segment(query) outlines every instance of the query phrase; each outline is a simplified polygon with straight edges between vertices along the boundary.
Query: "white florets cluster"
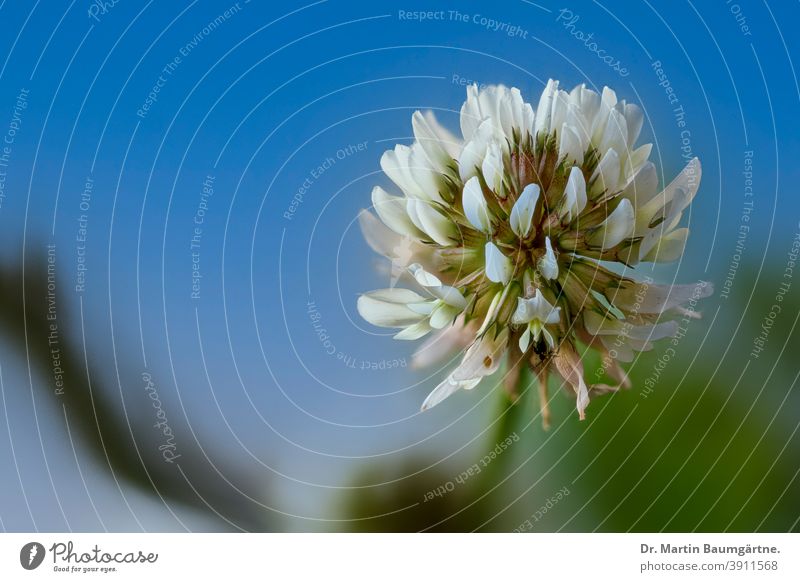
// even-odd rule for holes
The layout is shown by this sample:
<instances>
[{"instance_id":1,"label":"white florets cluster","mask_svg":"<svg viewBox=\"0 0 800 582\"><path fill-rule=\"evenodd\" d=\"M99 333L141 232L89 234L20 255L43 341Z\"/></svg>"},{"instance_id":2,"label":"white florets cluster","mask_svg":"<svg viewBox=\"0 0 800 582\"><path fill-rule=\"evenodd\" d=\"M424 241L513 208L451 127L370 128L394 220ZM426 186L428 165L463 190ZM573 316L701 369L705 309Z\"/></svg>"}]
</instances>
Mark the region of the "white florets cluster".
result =
<instances>
[{"instance_id":1,"label":"white florets cluster","mask_svg":"<svg viewBox=\"0 0 800 582\"><path fill-rule=\"evenodd\" d=\"M606 362L611 351L617 360L632 361L635 351L650 350L653 341L676 334L678 326L669 316L688 313L682 306L695 294L695 286L659 286L641 283L610 268L609 262L631 267L641 262L669 262L681 257L689 230L678 223L697 191L702 171L696 157L664 190L659 190L655 165L649 161L651 144L634 147L644 122L640 107L619 100L608 87L600 94L581 85L566 93L551 79L534 110L517 88L470 86L460 114L461 140L442 127L431 113L412 115L415 142L386 151L380 162L384 171L403 193L395 197L377 186L371 195L378 218L364 210L359 220L370 246L390 258L396 275L404 275L417 290L395 287L361 295L357 309L366 320L378 326L401 328L395 338L413 340L434 332L414 358L417 364L429 363L452 349L467 348L461 363L427 398L422 408L430 408L460 388L470 389L496 370L508 352L506 384L513 393L523 362L538 378L545 424L548 376L552 371L575 396L581 419L590 398L628 385L626 374L615 361L605 371L616 383L587 385L577 344L600 351ZM709 295L712 287L705 285L701 295Z\"/></svg>"}]
</instances>

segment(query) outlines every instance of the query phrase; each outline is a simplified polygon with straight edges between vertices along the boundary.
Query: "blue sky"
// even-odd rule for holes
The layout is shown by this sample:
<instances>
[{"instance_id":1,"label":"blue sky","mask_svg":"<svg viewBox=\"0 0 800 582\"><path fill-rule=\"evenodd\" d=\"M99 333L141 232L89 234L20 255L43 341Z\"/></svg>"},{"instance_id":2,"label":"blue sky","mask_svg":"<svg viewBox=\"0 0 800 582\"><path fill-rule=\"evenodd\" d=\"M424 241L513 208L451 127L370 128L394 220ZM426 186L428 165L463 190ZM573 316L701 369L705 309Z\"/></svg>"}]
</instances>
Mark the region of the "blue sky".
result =
<instances>
[{"instance_id":1,"label":"blue sky","mask_svg":"<svg viewBox=\"0 0 800 582\"><path fill-rule=\"evenodd\" d=\"M438 375L408 371L406 365L413 348L360 321L354 308L357 293L386 284L354 222L374 184L390 185L378 169L382 151L410 139L412 111L429 108L455 131L466 82L514 85L534 104L547 79L615 88L619 96L642 105L648 117L641 140L655 143L653 156L667 181L682 168L687 151L703 160L703 184L687 220L692 233L683 263L658 271L667 279L724 281L742 224L747 152L752 152L754 203L744 260L782 269L800 217L800 204L792 187L798 178L798 82L792 63L798 48L786 25L800 19L797 3L573 2L568 7L550 2L344 2L333 0L313 3L207 2L119 2L104 13L89 3L2 2L0 15L0 132L13 131L0 214L3 261L18 262L56 243L62 302L74 323L62 332L82 343L79 317L82 312L88 356L133 411L142 408L139 374L147 370L156 377L169 413L195 427L202 442L265 474L277 486L282 511L325 515L323 499L366 459L392 459L403 451L433 450L442 459L480 436L493 407L485 394L472 394L424 416L416 414L420 403ZM20 355L6 345L2 357L10 435L17 438L24 487L52 510L55 496L40 461L54 457L54 481L75 486L81 479L62 436L61 407L45 398L34 399ZM3 483L0 516L11 530L33 526L18 483ZM35 526L50 530L99 527L84 497L66 522L58 512L41 511ZM115 486L88 457L88 487L114 510ZM144 498L136 505L147 529L176 526ZM76 292L80 245L76 240L83 214L86 226L86 289ZM35 412L42 415L43 445L18 422ZM121 514L111 527L138 528L130 514ZM322 340L308 310L311 300L325 331ZM13 465L14 451L3 442L0 458ZM767 277L751 283L770 290L776 282ZM750 294L742 281L733 291ZM418 11L434 11L421 22ZM712 297L708 310L723 304Z\"/></svg>"}]
</instances>

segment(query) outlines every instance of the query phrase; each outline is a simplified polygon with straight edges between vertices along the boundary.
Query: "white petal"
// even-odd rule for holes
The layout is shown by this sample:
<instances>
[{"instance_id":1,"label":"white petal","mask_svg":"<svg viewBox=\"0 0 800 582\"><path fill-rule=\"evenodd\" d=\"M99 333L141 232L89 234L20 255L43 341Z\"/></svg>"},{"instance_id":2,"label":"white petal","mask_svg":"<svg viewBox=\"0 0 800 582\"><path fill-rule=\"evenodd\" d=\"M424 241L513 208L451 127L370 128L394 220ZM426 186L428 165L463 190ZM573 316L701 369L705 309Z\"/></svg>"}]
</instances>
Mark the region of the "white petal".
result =
<instances>
[{"instance_id":1,"label":"white petal","mask_svg":"<svg viewBox=\"0 0 800 582\"><path fill-rule=\"evenodd\" d=\"M665 321L653 325L649 325L634 326L630 331L630 337L633 339L651 341L657 341L662 339L675 337L679 330L679 325L677 321Z\"/></svg>"},{"instance_id":2,"label":"white petal","mask_svg":"<svg viewBox=\"0 0 800 582\"><path fill-rule=\"evenodd\" d=\"M498 145L494 142L489 145L481 167L482 173L487 184L490 188L496 192L500 191L502 184L504 170L502 153Z\"/></svg>"},{"instance_id":3,"label":"white petal","mask_svg":"<svg viewBox=\"0 0 800 582\"><path fill-rule=\"evenodd\" d=\"M525 103L518 88L511 88L505 92L501 99L500 108L501 117L500 119L503 132L508 141L511 142L515 131L523 138L533 131L533 111L530 105Z\"/></svg>"},{"instance_id":4,"label":"white petal","mask_svg":"<svg viewBox=\"0 0 800 582\"><path fill-rule=\"evenodd\" d=\"M452 221L437 210L430 204L424 201L410 198L407 201L407 211L410 218L417 228L424 232L434 241L443 246L451 246L455 244L458 236L458 232L455 225Z\"/></svg>"},{"instance_id":5,"label":"white petal","mask_svg":"<svg viewBox=\"0 0 800 582\"><path fill-rule=\"evenodd\" d=\"M492 299L485 315L482 323L476 334L478 336L482 335L488 328L491 323L493 323L497 315L501 300L503 298L507 288L505 288L498 291L497 292Z\"/></svg>"},{"instance_id":6,"label":"white petal","mask_svg":"<svg viewBox=\"0 0 800 582\"><path fill-rule=\"evenodd\" d=\"M560 320L560 307L555 307L546 300L542 294L540 289L536 289L534 296L530 298L519 297L516 310L512 317L512 323L516 324L529 323L534 321L538 321L542 324L557 324Z\"/></svg>"},{"instance_id":7,"label":"white petal","mask_svg":"<svg viewBox=\"0 0 800 582\"><path fill-rule=\"evenodd\" d=\"M492 127L492 135L500 143L511 142L515 129L523 137L532 131L533 121L533 111L530 105L524 102L518 89L509 89L503 85L492 86L479 90L473 85L467 88L467 99L462 106L460 119L462 132L465 140L473 141L481 126L488 122Z\"/></svg>"},{"instance_id":8,"label":"white petal","mask_svg":"<svg viewBox=\"0 0 800 582\"><path fill-rule=\"evenodd\" d=\"M442 203L443 199L439 193L443 170L433 165L419 142L412 144L409 156L409 166L407 171L416 185L421 193L420 198L425 200Z\"/></svg>"},{"instance_id":9,"label":"white petal","mask_svg":"<svg viewBox=\"0 0 800 582\"><path fill-rule=\"evenodd\" d=\"M408 308L418 314L426 316L430 316L436 306L436 300L426 300L421 302L414 302L406 304Z\"/></svg>"},{"instance_id":10,"label":"white petal","mask_svg":"<svg viewBox=\"0 0 800 582\"><path fill-rule=\"evenodd\" d=\"M615 91L610 88L605 86L602 91L601 99L602 103L605 107L609 109L613 109L617 105L618 101Z\"/></svg>"},{"instance_id":11,"label":"white petal","mask_svg":"<svg viewBox=\"0 0 800 582\"><path fill-rule=\"evenodd\" d=\"M382 156L380 162L382 168L384 172L407 196L418 197L424 197L425 193L420 191L418 186L411 177L408 170L411 150L411 148L401 144L397 144L393 150L387 150Z\"/></svg>"},{"instance_id":12,"label":"white petal","mask_svg":"<svg viewBox=\"0 0 800 582\"><path fill-rule=\"evenodd\" d=\"M666 208L674 216L686 208L692 201L698 190L702 175L702 171L699 159L693 158L663 191L650 199L645 206L634 204L637 210L637 234L639 234L640 225L647 221L646 227L653 219L664 215ZM677 198L680 204L671 204Z\"/></svg>"},{"instance_id":13,"label":"white petal","mask_svg":"<svg viewBox=\"0 0 800 582\"><path fill-rule=\"evenodd\" d=\"M424 320L405 328L393 336L393 339L402 340L415 340L424 336L430 332L432 328L428 321Z\"/></svg>"},{"instance_id":14,"label":"white petal","mask_svg":"<svg viewBox=\"0 0 800 582\"><path fill-rule=\"evenodd\" d=\"M624 115L620 113L617 109L611 109L610 114L601 139L597 145L600 151L605 151L608 149L614 149L619 152L628 152L628 139L627 124Z\"/></svg>"},{"instance_id":15,"label":"white petal","mask_svg":"<svg viewBox=\"0 0 800 582\"><path fill-rule=\"evenodd\" d=\"M440 383L427 397L423 403L421 409L422 411L432 408L460 389L461 387L459 383L452 381L449 375L445 380Z\"/></svg>"},{"instance_id":16,"label":"white petal","mask_svg":"<svg viewBox=\"0 0 800 582\"><path fill-rule=\"evenodd\" d=\"M649 257L645 260L656 262L668 262L676 259L682 254L688 232L684 230L677 234L673 231L681 220L683 210L690 204L697 192L701 175L700 161L696 158L689 162L682 172L659 194L654 197L642 209L637 209L635 235L644 237L639 244L639 258ZM658 220L662 221L652 229L648 226ZM655 248L661 244L665 247L663 251Z\"/></svg>"},{"instance_id":17,"label":"white petal","mask_svg":"<svg viewBox=\"0 0 800 582\"><path fill-rule=\"evenodd\" d=\"M462 140L456 136L449 130L441 125L436 118L432 111L425 111L424 116L430 129L439 141L442 146L447 152L451 159L457 159L463 145Z\"/></svg>"},{"instance_id":18,"label":"white petal","mask_svg":"<svg viewBox=\"0 0 800 582\"><path fill-rule=\"evenodd\" d=\"M479 384L483 377L478 377L472 379L462 380L458 381L461 388L467 390L471 390Z\"/></svg>"},{"instance_id":19,"label":"white petal","mask_svg":"<svg viewBox=\"0 0 800 582\"><path fill-rule=\"evenodd\" d=\"M531 338L531 334L530 330L526 328L521 335L518 343L520 351L524 354L527 350L530 344Z\"/></svg>"},{"instance_id":20,"label":"white petal","mask_svg":"<svg viewBox=\"0 0 800 582\"><path fill-rule=\"evenodd\" d=\"M583 314L584 327L588 333L594 336L605 335L611 335L618 334L623 323L617 319L609 315L607 317L591 310L585 310Z\"/></svg>"},{"instance_id":21,"label":"white petal","mask_svg":"<svg viewBox=\"0 0 800 582\"><path fill-rule=\"evenodd\" d=\"M372 192L372 201L378 215L385 225L400 235L406 236L418 239L424 235L414 225L411 221L406 211L406 200L402 197L391 196L380 187L376 186Z\"/></svg>"},{"instance_id":22,"label":"white petal","mask_svg":"<svg viewBox=\"0 0 800 582\"><path fill-rule=\"evenodd\" d=\"M407 196L424 200L441 202L438 181L440 172L433 169L427 156L419 143L415 143L410 147L398 143L393 150L385 151L381 158L381 167L387 175Z\"/></svg>"},{"instance_id":23,"label":"white petal","mask_svg":"<svg viewBox=\"0 0 800 582\"><path fill-rule=\"evenodd\" d=\"M515 103L512 95L510 91L503 91L498 103L498 114L496 120L499 124L504 135L510 139L513 135L514 123L515 123L514 114Z\"/></svg>"},{"instance_id":24,"label":"white petal","mask_svg":"<svg viewBox=\"0 0 800 582\"><path fill-rule=\"evenodd\" d=\"M390 258L394 256L395 250L402 242L402 237L390 229L382 222L372 214L366 210L362 210L359 214L358 218L360 227L363 235L369 246L376 252L386 257Z\"/></svg>"},{"instance_id":25,"label":"white petal","mask_svg":"<svg viewBox=\"0 0 800 582\"><path fill-rule=\"evenodd\" d=\"M630 154L624 161L624 168L623 175L626 177L633 176L642 166L646 162L647 162L652 149L652 144L645 144L630 152Z\"/></svg>"},{"instance_id":26,"label":"white petal","mask_svg":"<svg viewBox=\"0 0 800 582\"><path fill-rule=\"evenodd\" d=\"M676 285L657 285L644 282L624 282L620 288L606 291L606 296L609 302L625 310L636 310L640 313L647 314L659 314L687 303L691 300L705 298L713 294L713 285L708 282L700 282L696 284Z\"/></svg>"},{"instance_id":27,"label":"white petal","mask_svg":"<svg viewBox=\"0 0 800 582\"><path fill-rule=\"evenodd\" d=\"M635 223L635 218L633 206L628 199L622 199L616 208L606 219L595 232L588 237L589 244L600 247L604 250L614 247L624 240L632 235Z\"/></svg>"},{"instance_id":28,"label":"white petal","mask_svg":"<svg viewBox=\"0 0 800 582\"><path fill-rule=\"evenodd\" d=\"M640 346L642 341L649 342L675 336L679 329L677 321L667 321L656 324L635 325L610 317L605 317L597 312L586 310L584 314L584 324L586 329L591 335L598 336L602 335L619 337L625 340L637 340L631 345Z\"/></svg>"},{"instance_id":29,"label":"white petal","mask_svg":"<svg viewBox=\"0 0 800 582\"><path fill-rule=\"evenodd\" d=\"M492 232L491 218L486 200L481 187L479 180L475 175L466 182L463 191L462 200L465 216L476 229L487 234Z\"/></svg>"},{"instance_id":30,"label":"white petal","mask_svg":"<svg viewBox=\"0 0 800 582\"><path fill-rule=\"evenodd\" d=\"M429 323L432 328L437 329L441 329L453 323L454 319L459 315L460 310L445 303L440 303L431 315Z\"/></svg>"},{"instance_id":31,"label":"white petal","mask_svg":"<svg viewBox=\"0 0 800 582\"><path fill-rule=\"evenodd\" d=\"M491 333L487 333L469 347L461 363L451 374L452 379L458 381L470 380L483 377L492 374L498 369L507 345L508 337L508 328L504 330L494 338Z\"/></svg>"},{"instance_id":32,"label":"white petal","mask_svg":"<svg viewBox=\"0 0 800 582\"><path fill-rule=\"evenodd\" d=\"M438 277L427 271L419 263L415 263L409 266L409 270L420 285L424 287L433 295L448 305L458 309L459 311L464 309L467 304L466 300L461 292L454 287L443 285Z\"/></svg>"},{"instance_id":33,"label":"white petal","mask_svg":"<svg viewBox=\"0 0 800 582\"><path fill-rule=\"evenodd\" d=\"M365 320L374 325L384 327L405 327L418 322L426 316L417 313L408 307L407 303L424 302L424 298L410 290L395 288L375 291L367 293L359 297L357 303L358 312Z\"/></svg>"},{"instance_id":34,"label":"white petal","mask_svg":"<svg viewBox=\"0 0 800 582\"><path fill-rule=\"evenodd\" d=\"M547 133L551 131L551 127L553 108L553 102L558 91L558 82L550 78L540 98L535 115L535 131L537 135L541 133Z\"/></svg>"},{"instance_id":35,"label":"white petal","mask_svg":"<svg viewBox=\"0 0 800 582\"><path fill-rule=\"evenodd\" d=\"M693 200L698 190L701 176L701 166L698 158L693 158L671 184L665 189L664 197L669 199L665 209L665 222L669 224L679 219L681 212L687 208Z\"/></svg>"},{"instance_id":36,"label":"white petal","mask_svg":"<svg viewBox=\"0 0 800 582\"><path fill-rule=\"evenodd\" d=\"M649 224L655 212L659 210L662 206L660 202L656 202L655 199L658 187L658 175L654 164L649 161L642 165L631 180L627 184L622 191L621 196L630 200L637 211L637 215L647 215L646 223Z\"/></svg>"},{"instance_id":37,"label":"white petal","mask_svg":"<svg viewBox=\"0 0 800 582\"><path fill-rule=\"evenodd\" d=\"M585 147L582 139L577 130L572 126L565 122L561 127L559 145L559 155L567 159L571 163L573 162L579 165L583 163Z\"/></svg>"},{"instance_id":38,"label":"white petal","mask_svg":"<svg viewBox=\"0 0 800 582\"><path fill-rule=\"evenodd\" d=\"M492 140L495 132L495 128L491 119L486 119L480 124L470 140L465 145L458 158L459 174L463 182L466 182L470 177L475 176L480 169L484 159L488 145Z\"/></svg>"},{"instance_id":39,"label":"white petal","mask_svg":"<svg viewBox=\"0 0 800 582\"><path fill-rule=\"evenodd\" d=\"M561 219L565 217L570 221L574 220L583 210L587 203L586 186L582 171L577 166L573 166L570 172L564 192L564 198L560 215Z\"/></svg>"},{"instance_id":40,"label":"white petal","mask_svg":"<svg viewBox=\"0 0 800 582\"><path fill-rule=\"evenodd\" d=\"M640 256L640 260L646 262L671 262L676 260L682 256L687 240L689 232L689 228L679 228L661 237L655 245L644 256Z\"/></svg>"},{"instance_id":41,"label":"white petal","mask_svg":"<svg viewBox=\"0 0 800 582\"><path fill-rule=\"evenodd\" d=\"M429 160L434 168L442 170L449 164L452 157L447 149L452 146L442 143L439 133L443 129L437 124L436 128L432 127L428 119L434 119L435 124L435 119L430 113L430 118L426 118L421 112L417 111L412 115L412 125L414 134L417 140L427 155Z\"/></svg>"},{"instance_id":42,"label":"white petal","mask_svg":"<svg viewBox=\"0 0 800 582\"><path fill-rule=\"evenodd\" d=\"M458 160L460 177L463 182L467 181L472 177L476 176L482 162L486 147L485 143L477 139L473 139L466 144L461 153Z\"/></svg>"},{"instance_id":43,"label":"white petal","mask_svg":"<svg viewBox=\"0 0 800 582\"><path fill-rule=\"evenodd\" d=\"M610 113L617 104L617 100L615 92L607 87L604 86L600 100L600 104L594 119L592 126L592 142L598 147L609 120Z\"/></svg>"},{"instance_id":44,"label":"white petal","mask_svg":"<svg viewBox=\"0 0 800 582\"><path fill-rule=\"evenodd\" d=\"M545 246L546 250L545 254L538 262L537 266L539 271L546 279L553 280L558 277L559 270L557 261L549 237L545 237Z\"/></svg>"},{"instance_id":45,"label":"white petal","mask_svg":"<svg viewBox=\"0 0 800 582\"><path fill-rule=\"evenodd\" d=\"M584 83L575 87L570 93L570 102L575 104L580 110L590 129L596 116L600 108L601 96L596 92L587 88Z\"/></svg>"},{"instance_id":46,"label":"white petal","mask_svg":"<svg viewBox=\"0 0 800 582\"><path fill-rule=\"evenodd\" d=\"M408 268L411 273L419 284L425 287L440 287L442 284L440 279L431 273L427 272L419 263L410 264Z\"/></svg>"},{"instance_id":47,"label":"white petal","mask_svg":"<svg viewBox=\"0 0 800 582\"><path fill-rule=\"evenodd\" d=\"M576 395L576 406L581 420L585 420L585 409L589 402L588 389L583 378L583 365L578 355L571 346L562 344L554 358L554 362L557 370L567 383L571 385Z\"/></svg>"},{"instance_id":48,"label":"white petal","mask_svg":"<svg viewBox=\"0 0 800 582\"><path fill-rule=\"evenodd\" d=\"M556 131L560 129L567 118L570 109L569 96L564 90L559 90L554 93L552 103L552 109L550 122L551 124L551 131Z\"/></svg>"},{"instance_id":49,"label":"white petal","mask_svg":"<svg viewBox=\"0 0 800 582\"><path fill-rule=\"evenodd\" d=\"M555 307L546 300L537 288L538 303L537 308L537 319L543 323L549 325L558 324L560 320L560 307Z\"/></svg>"},{"instance_id":50,"label":"white petal","mask_svg":"<svg viewBox=\"0 0 800 582\"><path fill-rule=\"evenodd\" d=\"M614 149L610 149L603 155L590 180L592 186L591 190L594 197L605 191L611 193L615 193L618 187L620 174L620 161L619 156Z\"/></svg>"},{"instance_id":51,"label":"white petal","mask_svg":"<svg viewBox=\"0 0 800 582\"><path fill-rule=\"evenodd\" d=\"M402 288L389 288L371 291L365 294L365 295L377 300L394 303L403 304L425 301L426 298L411 290Z\"/></svg>"},{"instance_id":52,"label":"white petal","mask_svg":"<svg viewBox=\"0 0 800 582\"><path fill-rule=\"evenodd\" d=\"M567 98L566 116L564 122L574 130L579 139L581 144L582 152L586 151L591 140L591 124L587 119L581 107L573 102L569 95Z\"/></svg>"},{"instance_id":53,"label":"white petal","mask_svg":"<svg viewBox=\"0 0 800 582\"><path fill-rule=\"evenodd\" d=\"M606 336L597 336L600 338L601 342L607 351L616 350L616 360L620 362L632 362L635 356L634 352L628 344L617 341L616 337Z\"/></svg>"},{"instance_id":54,"label":"white petal","mask_svg":"<svg viewBox=\"0 0 800 582\"><path fill-rule=\"evenodd\" d=\"M639 136L643 123L643 113L641 108L634 104L626 104L624 108L624 115L626 122L628 138L628 149L632 149L632 148Z\"/></svg>"},{"instance_id":55,"label":"white petal","mask_svg":"<svg viewBox=\"0 0 800 582\"><path fill-rule=\"evenodd\" d=\"M480 377L474 380L461 382L455 381L449 375L445 380L436 387L428 396L422 404L421 410L426 410L435 406L460 389L471 389L480 382Z\"/></svg>"},{"instance_id":56,"label":"white petal","mask_svg":"<svg viewBox=\"0 0 800 582\"><path fill-rule=\"evenodd\" d=\"M467 141L471 140L484 118L481 114L478 96L478 88L476 84L472 84L467 87L467 98L461 107L460 116L460 124L463 137Z\"/></svg>"},{"instance_id":57,"label":"white petal","mask_svg":"<svg viewBox=\"0 0 800 582\"><path fill-rule=\"evenodd\" d=\"M507 284L510 280L513 273L513 267L510 259L501 252L492 242L488 242L485 246L486 275L492 282Z\"/></svg>"},{"instance_id":58,"label":"white petal","mask_svg":"<svg viewBox=\"0 0 800 582\"><path fill-rule=\"evenodd\" d=\"M523 102L520 109L517 114L521 138L525 138L528 135L533 135L534 131L534 127L535 115L531 103Z\"/></svg>"},{"instance_id":59,"label":"white petal","mask_svg":"<svg viewBox=\"0 0 800 582\"><path fill-rule=\"evenodd\" d=\"M491 85L478 91L478 98L481 114L484 119L491 119L500 128L502 102L505 98L508 90L504 85Z\"/></svg>"},{"instance_id":60,"label":"white petal","mask_svg":"<svg viewBox=\"0 0 800 582\"><path fill-rule=\"evenodd\" d=\"M510 225L513 232L521 238L525 238L529 234L533 216L540 193L540 189L539 185L534 183L526 186L512 208L510 216Z\"/></svg>"},{"instance_id":61,"label":"white petal","mask_svg":"<svg viewBox=\"0 0 800 582\"><path fill-rule=\"evenodd\" d=\"M528 303L527 299L523 297L518 297L517 307L512 317L511 322L518 325L527 323L532 320L532 310Z\"/></svg>"},{"instance_id":62,"label":"white petal","mask_svg":"<svg viewBox=\"0 0 800 582\"><path fill-rule=\"evenodd\" d=\"M467 302L462 293L456 288L451 286L443 285L442 286L429 288L429 291L435 296L446 304L460 311L466 308Z\"/></svg>"}]
</instances>

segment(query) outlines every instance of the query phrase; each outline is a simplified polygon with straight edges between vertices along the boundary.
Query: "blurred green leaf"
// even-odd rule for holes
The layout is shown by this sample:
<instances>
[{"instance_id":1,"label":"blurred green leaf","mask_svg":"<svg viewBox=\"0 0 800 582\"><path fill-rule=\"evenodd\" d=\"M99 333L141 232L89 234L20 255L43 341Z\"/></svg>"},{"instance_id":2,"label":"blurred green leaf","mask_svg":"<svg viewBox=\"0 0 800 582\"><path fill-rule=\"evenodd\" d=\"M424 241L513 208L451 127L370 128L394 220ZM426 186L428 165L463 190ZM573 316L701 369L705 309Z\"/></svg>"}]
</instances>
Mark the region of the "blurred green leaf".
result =
<instances>
[{"instance_id":1,"label":"blurred green leaf","mask_svg":"<svg viewBox=\"0 0 800 582\"><path fill-rule=\"evenodd\" d=\"M67 302L56 290L57 320L59 327L59 344L64 386L63 394L55 395L53 365L48 338L51 323L48 319L47 257L39 256L27 262L24 269L16 266L0 266L0 329L18 349L20 358L26 357L34 373L34 384L43 400L54 406L63 405L72 432L89 452L118 479L162 499L164 504L177 503L194 509L219 522L221 529L240 529L261 531L273 528L270 514L235 491L232 485L244 491L262 491L264 485L238 468L214 459L215 468L190 436L187 428L170 419L175 435L183 434L179 460L172 464L165 462L154 439L152 410L146 415L124 417L120 400L115 401L114 396L118 391L106 383L111 371L98 372L91 369L92 355L87 355L89 373L81 350L73 345ZM134 369L121 361L120 369ZM142 383L138 376L134 380L138 386ZM143 406L150 405L143 399Z\"/></svg>"}]
</instances>

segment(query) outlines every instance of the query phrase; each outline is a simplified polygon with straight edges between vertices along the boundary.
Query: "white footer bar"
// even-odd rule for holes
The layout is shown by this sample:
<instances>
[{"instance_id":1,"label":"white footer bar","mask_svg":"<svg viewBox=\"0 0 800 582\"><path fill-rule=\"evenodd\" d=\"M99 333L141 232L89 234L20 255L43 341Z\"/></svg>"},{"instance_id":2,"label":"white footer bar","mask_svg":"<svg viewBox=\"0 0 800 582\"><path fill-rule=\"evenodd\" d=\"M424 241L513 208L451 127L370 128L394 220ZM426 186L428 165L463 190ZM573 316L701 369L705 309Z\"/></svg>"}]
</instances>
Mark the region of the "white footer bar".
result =
<instances>
[{"instance_id":1,"label":"white footer bar","mask_svg":"<svg viewBox=\"0 0 800 582\"><path fill-rule=\"evenodd\" d=\"M205 580L222 575L229 582L241 580L315 580L380 581L481 580L615 580L800 580L800 537L796 534L330 534L4 534L0 536L0 580L173 580L179 576L196 575Z\"/></svg>"}]
</instances>

